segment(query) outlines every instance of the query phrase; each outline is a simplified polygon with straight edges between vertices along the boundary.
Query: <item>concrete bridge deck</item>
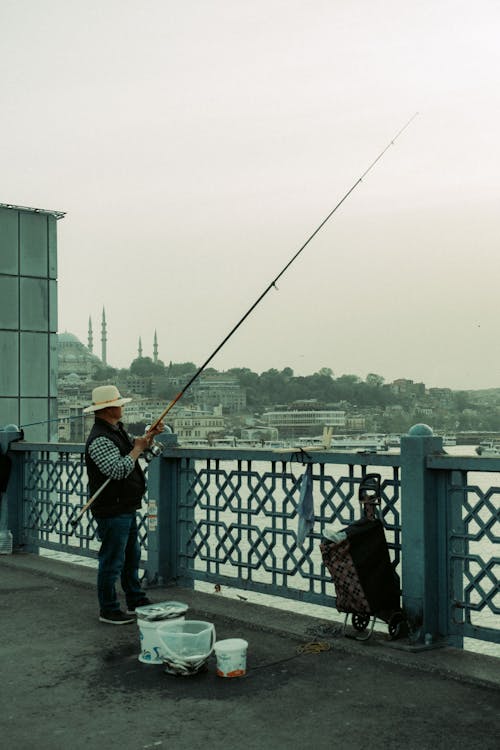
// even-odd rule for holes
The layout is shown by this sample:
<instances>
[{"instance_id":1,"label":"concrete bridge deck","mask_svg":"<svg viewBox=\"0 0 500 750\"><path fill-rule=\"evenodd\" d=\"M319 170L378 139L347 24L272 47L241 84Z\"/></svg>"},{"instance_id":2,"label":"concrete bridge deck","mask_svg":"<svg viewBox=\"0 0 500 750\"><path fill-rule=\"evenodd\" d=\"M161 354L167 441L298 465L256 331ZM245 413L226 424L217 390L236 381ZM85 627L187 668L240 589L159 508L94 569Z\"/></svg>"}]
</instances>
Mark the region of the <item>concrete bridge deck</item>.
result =
<instances>
[{"instance_id":1,"label":"concrete bridge deck","mask_svg":"<svg viewBox=\"0 0 500 750\"><path fill-rule=\"evenodd\" d=\"M209 750L236 746L244 750L363 749L447 750L459 745L471 750L496 750L500 733L500 659L445 648L416 653L393 648L382 634L363 644L344 638L335 623L186 589L154 589L149 593L156 602L172 598L189 604L188 618L214 622L218 638L244 637L249 643L246 677L225 680L216 676L214 657L207 672L190 677L166 675L162 665L144 665L138 661L139 643L137 625L112 626L98 623L93 570L32 555L0 556L1 629L0 732L3 747L24 750L164 749L181 750L203 747ZM330 650L300 654L300 647L315 640L328 645Z\"/></svg>"}]
</instances>

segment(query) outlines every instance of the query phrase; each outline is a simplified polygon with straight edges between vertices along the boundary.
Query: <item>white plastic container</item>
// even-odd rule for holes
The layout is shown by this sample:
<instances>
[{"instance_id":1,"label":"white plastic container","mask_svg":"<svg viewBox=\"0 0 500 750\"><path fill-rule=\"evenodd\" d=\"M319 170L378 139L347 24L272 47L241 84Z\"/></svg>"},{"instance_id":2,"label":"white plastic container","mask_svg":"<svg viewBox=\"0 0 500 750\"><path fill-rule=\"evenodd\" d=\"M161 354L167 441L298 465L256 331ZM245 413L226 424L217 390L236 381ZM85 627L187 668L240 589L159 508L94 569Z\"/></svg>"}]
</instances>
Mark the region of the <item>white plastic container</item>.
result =
<instances>
[{"instance_id":1,"label":"white plastic container","mask_svg":"<svg viewBox=\"0 0 500 750\"><path fill-rule=\"evenodd\" d=\"M196 664L208 658L212 652L215 640L215 629L212 623L194 620L177 619L174 623L161 623L158 627L158 635L160 643L160 652L164 660L174 663L179 662Z\"/></svg>"},{"instance_id":2,"label":"white plastic container","mask_svg":"<svg viewBox=\"0 0 500 750\"><path fill-rule=\"evenodd\" d=\"M2 530L0 533L0 554L12 554L13 550L13 536L10 530Z\"/></svg>"},{"instance_id":3,"label":"white plastic container","mask_svg":"<svg viewBox=\"0 0 500 750\"><path fill-rule=\"evenodd\" d=\"M240 677L246 675L246 660L247 656L248 642L242 639L236 638L217 641L214 646L217 663L217 675L221 677Z\"/></svg>"},{"instance_id":4,"label":"white plastic container","mask_svg":"<svg viewBox=\"0 0 500 750\"><path fill-rule=\"evenodd\" d=\"M139 628L139 632L141 651L138 658L142 663L151 664L162 664L161 645L158 633L158 629L159 625L171 625L176 623L185 619L184 615L188 608L188 605L180 602L167 601L159 603L136 608L137 622Z\"/></svg>"}]
</instances>

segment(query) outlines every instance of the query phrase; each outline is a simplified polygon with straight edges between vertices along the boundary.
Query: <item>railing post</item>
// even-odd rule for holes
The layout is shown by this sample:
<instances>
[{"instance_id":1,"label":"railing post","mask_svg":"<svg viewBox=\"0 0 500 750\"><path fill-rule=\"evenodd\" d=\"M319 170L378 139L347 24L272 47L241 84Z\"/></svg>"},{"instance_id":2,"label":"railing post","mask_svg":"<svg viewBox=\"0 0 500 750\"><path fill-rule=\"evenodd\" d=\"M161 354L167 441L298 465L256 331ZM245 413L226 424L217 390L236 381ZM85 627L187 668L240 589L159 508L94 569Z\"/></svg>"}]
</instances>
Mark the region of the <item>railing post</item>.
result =
<instances>
[{"instance_id":1,"label":"railing post","mask_svg":"<svg viewBox=\"0 0 500 750\"><path fill-rule=\"evenodd\" d=\"M402 579L403 605L412 629L412 640L416 643L432 646L442 638L442 604L440 600L443 591L442 568L442 552L446 543L446 532L443 521L446 515L445 500L439 493L439 484L437 475L426 468L426 459L429 454L442 452L442 438L433 436L433 430L426 425L419 424L412 427L406 436L401 437L401 463L402 467L401 486L402 544Z\"/></svg>"},{"instance_id":2,"label":"railing post","mask_svg":"<svg viewBox=\"0 0 500 750\"><path fill-rule=\"evenodd\" d=\"M146 573L146 578L149 584L156 584L163 585L175 583L178 577L178 549L177 536L178 494L180 463L180 459L161 456L153 459L149 465L148 474L148 500L147 519L148 547ZM156 437L156 442L160 442L165 446L175 446L177 441L176 435L165 433Z\"/></svg>"},{"instance_id":3,"label":"railing post","mask_svg":"<svg viewBox=\"0 0 500 750\"><path fill-rule=\"evenodd\" d=\"M457 648L463 648L464 643L463 630L465 622L465 611L462 604L464 595L464 575L465 561L469 555L466 526L463 516L463 511L468 481L467 471L457 471L451 472L451 483L450 502L448 507L449 517L447 531L447 540L450 540L450 547L447 551L447 564L449 562L449 573L447 567L448 597L445 622L448 630L448 644ZM451 534L454 538L450 539Z\"/></svg>"}]
</instances>

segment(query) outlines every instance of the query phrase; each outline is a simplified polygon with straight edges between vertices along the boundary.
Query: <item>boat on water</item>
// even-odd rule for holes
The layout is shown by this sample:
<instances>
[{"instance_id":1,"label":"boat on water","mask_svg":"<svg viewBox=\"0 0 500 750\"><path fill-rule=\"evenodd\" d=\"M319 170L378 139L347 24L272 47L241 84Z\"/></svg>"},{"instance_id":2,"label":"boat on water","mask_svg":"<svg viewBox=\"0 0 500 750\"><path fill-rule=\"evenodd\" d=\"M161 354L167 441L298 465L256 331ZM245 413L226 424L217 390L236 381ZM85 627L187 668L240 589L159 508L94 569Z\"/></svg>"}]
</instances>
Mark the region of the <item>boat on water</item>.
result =
<instances>
[{"instance_id":1,"label":"boat on water","mask_svg":"<svg viewBox=\"0 0 500 750\"><path fill-rule=\"evenodd\" d=\"M372 451L372 452L389 450L386 435L377 433L372 434L351 435L341 435L329 436L325 441L325 436L311 437L299 437L294 443L294 447L300 447L304 448L311 447L322 448L333 451L337 450L346 451Z\"/></svg>"},{"instance_id":2,"label":"boat on water","mask_svg":"<svg viewBox=\"0 0 500 750\"><path fill-rule=\"evenodd\" d=\"M500 442L492 441L482 441L475 449L477 454L481 456L490 457L500 456Z\"/></svg>"},{"instance_id":3,"label":"boat on water","mask_svg":"<svg viewBox=\"0 0 500 750\"><path fill-rule=\"evenodd\" d=\"M401 440L402 435L397 433L391 433L385 436L385 440L388 448L400 448ZM443 447L457 446L457 439L455 435L451 434L444 434L440 437L442 437L443 443ZM379 436L383 438L384 436Z\"/></svg>"},{"instance_id":4,"label":"boat on water","mask_svg":"<svg viewBox=\"0 0 500 750\"><path fill-rule=\"evenodd\" d=\"M263 447L267 449L271 449L273 450L279 448L286 448L290 447L288 442L281 440L273 440L269 441L265 441L262 446Z\"/></svg>"},{"instance_id":5,"label":"boat on water","mask_svg":"<svg viewBox=\"0 0 500 750\"><path fill-rule=\"evenodd\" d=\"M442 436L443 442L443 447L449 446L454 446L457 444L457 440L455 435L449 434L445 434Z\"/></svg>"},{"instance_id":6,"label":"boat on water","mask_svg":"<svg viewBox=\"0 0 500 750\"><path fill-rule=\"evenodd\" d=\"M385 434L373 433L375 434L364 434L357 436L336 436L332 438L331 449L341 449L359 451L384 451L388 450L388 444Z\"/></svg>"},{"instance_id":7,"label":"boat on water","mask_svg":"<svg viewBox=\"0 0 500 750\"><path fill-rule=\"evenodd\" d=\"M393 448L400 448L401 434L397 433L391 433L386 436L386 440L388 447Z\"/></svg>"}]
</instances>

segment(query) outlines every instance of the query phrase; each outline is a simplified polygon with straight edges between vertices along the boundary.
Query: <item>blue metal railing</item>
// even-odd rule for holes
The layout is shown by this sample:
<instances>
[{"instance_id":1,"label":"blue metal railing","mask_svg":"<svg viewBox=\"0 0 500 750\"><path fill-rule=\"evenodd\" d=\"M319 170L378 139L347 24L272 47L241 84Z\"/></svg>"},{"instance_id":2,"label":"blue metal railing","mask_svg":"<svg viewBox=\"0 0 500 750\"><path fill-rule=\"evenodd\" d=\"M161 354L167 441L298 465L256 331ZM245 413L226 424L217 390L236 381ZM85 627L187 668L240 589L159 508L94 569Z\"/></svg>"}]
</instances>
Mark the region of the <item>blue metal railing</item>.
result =
<instances>
[{"instance_id":1,"label":"blue metal railing","mask_svg":"<svg viewBox=\"0 0 500 750\"><path fill-rule=\"evenodd\" d=\"M375 471L382 475L382 512L390 552L402 580L403 603L418 630L460 645L464 636L500 643L499 558L499 488L489 484L492 473L500 471L500 459L443 456L440 438L403 438L401 454L375 454L319 452L288 454L256 449L165 448L164 456L149 465L148 492L140 527L144 571L151 582L161 580L193 586L199 580L332 607L335 603L333 583L321 560L319 545L324 524L346 525L360 516L356 491L365 473ZM93 520L88 513L73 531L71 522L87 499L87 483L82 444L32 444L12 443L13 470L8 489L9 523L16 544L30 550L48 549L96 558L99 545ZM297 514L300 480L307 462L312 461L315 527L302 546L297 542Z\"/></svg>"}]
</instances>

